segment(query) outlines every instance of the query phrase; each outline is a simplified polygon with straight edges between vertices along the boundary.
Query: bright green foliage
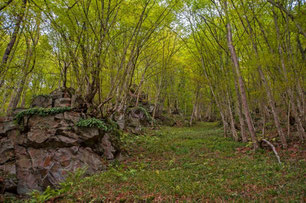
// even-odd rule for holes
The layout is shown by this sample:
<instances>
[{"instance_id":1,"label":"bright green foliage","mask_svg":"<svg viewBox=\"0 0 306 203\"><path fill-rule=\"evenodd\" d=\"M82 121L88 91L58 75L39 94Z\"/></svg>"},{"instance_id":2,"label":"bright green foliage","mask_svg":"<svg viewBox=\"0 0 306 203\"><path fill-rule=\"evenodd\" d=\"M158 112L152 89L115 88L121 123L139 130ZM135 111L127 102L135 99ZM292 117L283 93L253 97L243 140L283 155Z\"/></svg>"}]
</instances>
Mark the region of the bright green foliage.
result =
<instances>
[{"instance_id":1,"label":"bright green foliage","mask_svg":"<svg viewBox=\"0 0 306 203\"><path fill-rule=\"evenodd\" d=\"M286 155L282 155L282 165L278 164L272 152L263 151L253 152L247 150L243 153L239 151L245 149L245 144L239 143L223 137L222 130L216 123L201 123L191 128L182 128L166 127L158 131L148 131L146 136L137 136L129 135L121 137L131 157L121 162L114 162L108 171L81 179L76 179L68 189L62 194L64 202L72 202L80 200L87 202L92 201L125 201L129 202L140 201L160 201L171 202L176 201L183 202L230 201L246 202L255 201L263 202L268 200L277 201L286 201L298 202L302 201L306 187L303 176L306 165L302 157L293 159ZM56 191L63 189L59 187Z\"/></svg>"},{"instance_id":2,"label":"bright green foliage","mask_svg":"<svg viewBox=\"0 0 306 203\"><path fill-rule=\"evenodd\" d=\"M65 182L60 183L60 185L59 189L52 189L49 185L47 188L43 193L38 192L40 191L35 190L30 193L30 196L33 198L27 202L29 203L44 202L52 198L53 197L57 197L66 193L70 190L70 188L74 187L76 183L80 182L83 179L87 169L85 168L80 168L73 173L69 173L68 177L66 178Z\"/></svg>"},{"instance_id":3,"label":"bright green foliage","mask_svg":"<svg viewBox=\"0 0 306 203\"><path fill-rule=\"evenodd\" d=\"M94 127L101 129L105 131L107 131L111 130L111 126L107 125L104 121L94 118L90 118L88 119L80 119L77 123L76 125L79 127L93 128Z\"/></svg>"},{"instance_id":4,"label":"bright green foliage","mask_svg":"<svg viewBox=\"0 0 306 203\"><path fill-rule=\"evenodd\" d=\"M19 112L15 117L15 121L16 119L17 123L21 123L22 120L24 116L28 116L35 115L44 116L53 115L65 112L71 110L71 107L55 107L53 108L32 108Z\"/></svg>"},{"instance_id":5,"label":"bright green foliage","mask_svg":"<svg viewBox=\"0 0 306 203\"><path fill-rule=\"evenodd\" d=\"M305 112L306 34L305 1L257 0L124 0L120 1L100 0L38 0L32 1L15 0L11 1L1 0L0 9L0 116L5 115L16 107L27 108L33 95L46 94L59 87L70 87L76 89L93 109L100 113L102 117L107 117L115 112L127 112L130 105L130 88L134 85L138 87L133 96L145 95L146 100L157 107L162 107L163 113L178 112L190 121L204 119L218 121L222 120L225 134L234 133L237 125L248 136L244 114L250 112L252 118L249 127L254 126L256 130L256 139L262 139L260 135L271 140L280 132L286 132L289 148L297 133L292 130L298 129L301 142L305 139ZM134 199L143 198L151 191L171 197L190 197L201 200L247 200L283 197L294 201L293 193L299 199L303 195L300 191L305 188L297 178L303 179L302 163L294 162L280 167L263 154L236 155L233 148L245 146L219 136L220 131L207 126L198 128L168 129L160 131L161 136L128 137L130 145L137 149L138 144L144 147L139 168L135 163L131 163L131 172L119 168L97 177L97 202L108 192L107 187L102 184L114 184L117 192L136 191ZM115 123L94 119L80 120L78 125L85 127L95 127L120 133ZM241 73L240 80L237 71L233 71L232 55L228 47L227 24L232 26L233 45L236 51ZM25 115L38 115L44 116L58 113L66 110L54 108L55 109L30 109L17 115L16 120L20 123ZM138 182L135 186L119 186L121 179ZM84 186L80 186L80 191L89 186L88 191L94 192L89 184L96 184L89 178ZM154 119L143 107L136 107L144 113L148 120ZM7 50L11 51L5 63L3 59ZM241 94L245 95L246 105L242 105ZM245 94L240 88L238 82L245 85ZM158 172L150 171L155 163ZM112 182L112 175L118 178L117 182ZM296 120L292 127L288 121ZM178 157L185 159L177 163ZM233 175L232 179L222 175ZM276 131L277 119L280 125ZM238 184L245 184L243 190ZM152 162L147 161L156 155ZM156 162L157 157L163 157ZM239 178L239 173L245 176ZM250 177L247 172L255 176ZM275 112L271 112L274 106Z\"/></svg>"}]
</instances>

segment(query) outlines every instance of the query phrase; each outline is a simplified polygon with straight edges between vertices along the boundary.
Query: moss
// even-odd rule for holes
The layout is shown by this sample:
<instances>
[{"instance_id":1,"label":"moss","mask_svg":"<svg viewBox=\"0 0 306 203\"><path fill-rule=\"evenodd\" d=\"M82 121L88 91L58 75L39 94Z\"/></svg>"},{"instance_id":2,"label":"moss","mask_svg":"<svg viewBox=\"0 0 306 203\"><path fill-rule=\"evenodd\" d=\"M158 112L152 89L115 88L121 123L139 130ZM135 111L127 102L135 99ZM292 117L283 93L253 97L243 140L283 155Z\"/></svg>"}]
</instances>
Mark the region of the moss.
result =
<instances>
[{"instance_id":1,"label":"moss","mask_svg":"<svg viewBox=\"0 0 306 203\"><path fill-rule=\"evenodd\" d=\"M18 124L20 124L24 116L28 116L35 115L44 116L53 115L61 113L68 111L72 110L71 109L70 107L56 107L52 108L31 108L20 112L16 115L14 119L15 119Z\"/></svg>"}]
</instances>

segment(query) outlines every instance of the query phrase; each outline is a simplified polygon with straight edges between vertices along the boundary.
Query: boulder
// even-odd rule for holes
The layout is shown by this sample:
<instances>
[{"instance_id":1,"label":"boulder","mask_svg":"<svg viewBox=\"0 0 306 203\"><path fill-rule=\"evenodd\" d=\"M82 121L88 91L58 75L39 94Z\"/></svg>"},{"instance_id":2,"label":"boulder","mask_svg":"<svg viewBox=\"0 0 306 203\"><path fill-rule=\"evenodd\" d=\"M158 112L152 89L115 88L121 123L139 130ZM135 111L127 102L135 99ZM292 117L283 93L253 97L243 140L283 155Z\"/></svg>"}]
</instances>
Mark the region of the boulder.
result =
<instances>
[{"instance_id":1,"label":"boulder","mask_svg":"<svg viewBox=\"0 0 306 203\"><path fill-rule=\"evenodd\" d=\"M3 191L13 192L17 190L17 186L18 182L16 174L16 166L15 161L10 161L0 165L0 192Z\"/></svg>"},{"instance_id":2,"label":"boulder","mask_svg":"<svg viewBox=\"0 0 306 203\"><path fill-rule=\"evenodd\" d=\"M74 172L79 168L86 168L87 175L106 169L101 159L113 160L119 152L119 138L117 134L107 133L95 127L77 127L76 125L80 119L89 117L81 112L69 111L53 115L41 116L37 115L25 116L23 124L23 128L20 128L12 118L0 118L0 191L13 192L20 194L27 194L33 190L43 191L48 186L56 186L65 179L70 172Z\"/></svg>"},{"instance_id":3,"label":"boulder","mask_svg":"<svg viewBox=\"0 0 306 203\"><path fill-rule=\"evenodd\" d=\"M59 98L58 100L57 98L54 102L54 107L70 107L71 105L71 99L69 98Z\"/></svg>"},{"instance_id":4,"label":"boulder","mask_svg":"<svg viewBox=\"0 0 306 203\"><path fill-rule=\"evenodd\" d=\"M71 99L71 107L78 110L85 110L86 112L87 106L87 105L85 101L82 97L81 95L73 95Z\"/></svg>"},{"instance_id":5,"label":"boulder","mask_svg":"<svg viewBox=\"0 0 306 203\"><path fill-rule=\"evenodd\" d=\"M124 118L120 120L117 120L117 123L119 127L121 130L125 129L125 119Z\"/></svg>"},{"instance_id":6,"label":"boulder","mask_svg":"<svg viewBox=\"0 0 306 203\"><path fill-rule=\"evenodd\" d=\"M123 112L122 114L121 114L116 118L116 122L119 127L121 130L125 129L126 121L125 120L125 116Z\"/></svg>"},{"instance_id":7,"label":"boulder","mask_svg":"<svg viewBox=\"0 0 306 203\"><path fill-rule=\"evenodd\" d=\"M71 122L74 124L76 124L80 119L81 118L85 118L86 116L87 115L78 112L72 111L67 111L69 112L64 112L63 116L66 121Z\"/></svg>"},{"instance_id":8,"label":"boulder","mask_svg":"<svg viewBox=\"0 0 306 203\"><path fill-rule=\"evenodd\" d=\"M101 146L104 151L104 154L107 159L110 160L114 159L115 157L114 152L115 154L116 150L112 144L110 137L110 135L109 134L105 134L103 138L102 139Z\"/></svg>"},{"instance_id":9,"label":"boulder","mask_svg":"<svg viewBox=\"0 0 306 203\"><path fill-rule=\"evenodd\" d=\"M0 165L3 164L8 163L6 162L11 161L15 159L14 148L14 143L7 137L2 137L0 140L0 155L1 153L0 160Z\"/></svg>"},{"instance_id":10,"label":"boulder","mask_svg":"<svg viewBox=\"0 0 306 203\"><path fill-rule=\"evenodd\" d=\"M47 108L51 108L52 106L52 98L48 95L38 95L33 98L31 106L32 108L36 107Z\"/></svg>"},{"instance_id":11,"label":"boulder","mask_svg":"<svg viewBox=\"0 0 306 203\"><path fill-rule=\"evenodd\" d=\"M66 178L69 172L73 172L80 168L87 168L87 175L92 174L105 168L106 167L102 164L101 157L99 156L89 149L84 148L82 147L75 146L71 147L54 149L41 149L18 147L17 150L18 151L16 165L19 170L17 171L18 185L17 190L19 194L24 194L28 193L34 189L41 191L45 189L48 186L56 186Z\"/></svg>"},{"instance_id":12,"label":"boulder","mask_svg":"<svg viewBox=\"0 0 306 203\"><path fill-rule=\"evenodd\" d=\"M86 114L87 107L81 95L75 95L75 91L70 88L60 88L47 95L40 95L35 97L32 102L31 107L43 108L60 107L72 107L72 110L52 115L25 115L21 126L14 121L14 116L26 109L16 109L10 117L0 117L0 196L2 192L11 192L21 194L27 194L33 190L37 190L41 191L50 186L55 187L66 178L69 173L85 167L88 175L105 169L106 168L102 161L104 159L110 160L115 159L120 151L120 140L117 131L110 132L106 132L96 127L78 127L77 124L80 119L85 119L90 117Z\"/></svg>"},{"instance_id":13,"label":"boulder","mask_svg":"<svg viewBox=\"0 0 306 203\"><path fill-rule=\"evenodd\" d=\"M4 135L8 132L12 130L18 129L19 127L14 121L12 117L9 117L5 118L1 118L0 121L0 136L3 135Z\"/></svg>"},{"instance_id":14,"label":"boulder","mask_svg":"<svg viewBox=\"0 0 306 203\"><path fill-rule=\"evenodd\" d=\"M50 97L54 100L60 99L63 98L72 98L73 95L75 95L75 90L72 88L59 88L50 93Z\"/></svg>"},{"instance_id":15,"label":"boulder","mask_svg":"<svg viewBox=\"0 0 306 203\"><path fill-rule=\"evenodd\" d=\"M125 124L124 128L130 132L134 134L141 134L143 127L146 127L150 125L152 120L151 115L144 107L131 107L127 112ZM119 122L117 120L118 126L120 123L120 119Z\"/></svg>"},{"instance_id":16,"label":"boulder","mask_svg":"<svg viewBox=\"0 0 306 203\"><path fill-rule=\"evenodd\" d=\"M31 108L37 107L40 108L62 107L70 107L78 109L82 109L86 108L86 104L84 100L81 95L77 95L75 94L75 90L71 88L59 88L50 93L50 95L39 95L34 97L32 101Z\"/></svg>"},{"instance_id":17,"label":"boulder","mask_svg":"<svg viewBox=\"0 0 306 203\"><path fill-rule=\"evenodd\" d=\"M16 128L15 123L12 128L12 121L5 120L7 121L5 122L0 123L0 127L1 125L3 130L4 129L5 134L2 134L2 137L0 137L0 155L1 153L0 160L0 192L3 191L16 191L17 185L16 170L15 159L16 161L15 152L15 143L21 140L15 139Z\"/></svg>"}]
</instances>

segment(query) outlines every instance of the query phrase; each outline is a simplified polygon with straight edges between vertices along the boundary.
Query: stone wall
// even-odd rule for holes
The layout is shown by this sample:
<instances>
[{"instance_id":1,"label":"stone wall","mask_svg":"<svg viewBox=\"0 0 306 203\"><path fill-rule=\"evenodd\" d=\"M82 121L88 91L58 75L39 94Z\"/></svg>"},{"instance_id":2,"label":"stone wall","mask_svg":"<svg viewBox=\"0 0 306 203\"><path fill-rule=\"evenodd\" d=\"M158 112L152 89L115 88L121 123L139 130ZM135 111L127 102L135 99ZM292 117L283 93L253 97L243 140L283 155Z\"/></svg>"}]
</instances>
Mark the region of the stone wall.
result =
<instances>
[{"instance_id":1,"label":"stone wall","mask_svg":"<svg viewBox=\"0 0 306 203\"><path fill-rule=\"evenodd\" d=\"M85 127L77 127L77 122L81 119L86 119L90 117L80 109L84 108L81 103L76 101L75 97L67 91L63 90L58 90L47 96L36 97L33 101L33 107L42 107L46 108L59 107L71 107L73 98L75 107L70 110L52 115L27 115L23 117L22 122L18 124L13 116L0 118L0 193L6 192L14 192L20 194L26 194L32 191L33 189L42 191L48 186L55 186L65 179L68 173L76 170L79 168L87 167L87 174L92 174L106 168L103 160L108 160L115 159L119 152L119 135L111 132L107 132L96 127L89 128Z\"/></svg>"}]
</instances>

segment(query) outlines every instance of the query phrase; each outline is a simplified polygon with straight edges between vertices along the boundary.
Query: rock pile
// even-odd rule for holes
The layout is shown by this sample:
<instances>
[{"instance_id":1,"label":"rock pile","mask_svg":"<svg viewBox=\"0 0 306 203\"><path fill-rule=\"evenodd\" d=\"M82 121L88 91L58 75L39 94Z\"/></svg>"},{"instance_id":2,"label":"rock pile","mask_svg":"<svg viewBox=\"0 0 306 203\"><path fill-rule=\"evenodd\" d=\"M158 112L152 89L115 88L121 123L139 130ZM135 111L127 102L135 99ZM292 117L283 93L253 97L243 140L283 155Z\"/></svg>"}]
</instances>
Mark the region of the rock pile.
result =
<instances>
[{"instance_id":1,"label":"rock pile","mask_svg":"<svg viewBox=\"0 0 306 203\"><path fill-rule=\"evenodd\" d=\"M17 123L14 116L0 118L0 192L15 192L19 194L26 194L32 191L33 189L42 191L48 186L55 186L59 183L64 180L68 173L74 171L79 168L87 167L87 174L92 174L98 171L105 169L105 165L102 160L110 160L115 158L119 152L119 135L95 125L84 127L77 125L80 120L92 119L84 112L85 106L79 96L74 96L72 89L59 89L46 96L39 96L33 99L32 107L49 108L33 111L29 109L22 112L22 119Z\"/></svg>"},{"instance_id":2,"label":"rock pile","mask_svg":"<svg viewBox=\"0 0 306 203\"><path fill-rule=\"evenodd\" d=\"M125 130L134 134L141 134L143 127L146 127L151 125L153 121L152 115L154 110L154 105L149 102L148 102L146 94L142 92L142 93L138 95L134 92L137 88L137 86L135 86L130 89L128 101L129 101L127 105L126 112L124 112L116 116L115 115L115 119L120 128L120 129ZM156 116L157 114L159 112L156 112Z\"/></svg>"},{"instance_id":3,"label":"rock pile","mask_svg":"<svg viewBox=\"0 0 306 203\"><path fill-rule=\"evenodd\" d=\"M148 95L143 92L139 94L135 92L139 88L135 85L130 88L129 95L127 105L126 112L122 112L114 118L117 122L121 129L129 132L135 134L142 134L142 130L144 127L160 125L173 126L178 126L180 127L189 125L189 118L184 117L177 108L171 113L162 110L162 105L158 104L156 106L148 101ZM156 108L154 113L154 108ZM153 114L155 115L153 119Z\"/></svg>"}]
</instances>

